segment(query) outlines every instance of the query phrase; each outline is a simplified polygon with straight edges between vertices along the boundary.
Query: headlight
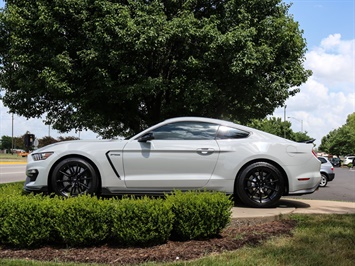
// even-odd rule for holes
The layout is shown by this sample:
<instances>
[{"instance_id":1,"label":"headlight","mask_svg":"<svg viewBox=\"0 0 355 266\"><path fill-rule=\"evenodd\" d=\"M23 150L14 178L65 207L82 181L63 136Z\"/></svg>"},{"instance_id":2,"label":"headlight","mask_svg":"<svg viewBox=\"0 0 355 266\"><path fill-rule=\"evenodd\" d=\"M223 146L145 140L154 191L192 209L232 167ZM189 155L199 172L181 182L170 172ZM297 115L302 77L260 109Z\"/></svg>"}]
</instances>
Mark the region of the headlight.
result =
<instances>
[{"instance_id":1,"label":"headlight","mask_svg":"<svg viewBox=\"0 0 355 266\"><path fill-rule=\"evenodd\" d=\"M31 154L34 161L45 160L53 154L53 152L43 152L41 153L33 153Z\"/></svg>"}]
</instances>

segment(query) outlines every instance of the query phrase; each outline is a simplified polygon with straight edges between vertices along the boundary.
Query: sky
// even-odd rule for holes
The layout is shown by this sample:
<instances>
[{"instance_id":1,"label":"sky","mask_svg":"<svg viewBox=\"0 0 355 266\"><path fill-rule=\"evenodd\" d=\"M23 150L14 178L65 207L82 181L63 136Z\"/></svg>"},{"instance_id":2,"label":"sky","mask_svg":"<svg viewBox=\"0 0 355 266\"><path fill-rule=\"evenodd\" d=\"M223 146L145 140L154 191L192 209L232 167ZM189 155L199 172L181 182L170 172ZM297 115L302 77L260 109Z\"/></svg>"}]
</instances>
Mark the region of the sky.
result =
<instances>
[{"instance_id":1,"label":"sky","mask_svg":"<svg viewBox=\"0 0 355 266\"><path fill-rule=\"evenodd\" d=\"M331 131L344 125L349 114L355 112L355 0L284 0L285 3L292 3L289 12L299 24L300 29L304 31L303 35L307 43L306 59L304 65L306 69L312 70L313 74L306 82L300 86L300 92L286 101L286 107L277 108L271 116L289 120L293 131L298 132L302 130L311 137L316 139L315 143L319 146L321 139ZM84 139L98 138L97 134L89 131L78 132L72 131L66 134L62 134L46 125L39 119L27 119L16 115L12 116L0 100L0 135L15 136L21 136L28 131L35 134L38 139L49 135L55 138L62 136L75 136ZM4 7L4 2L0 0L0 7Z\"/></svg>"}]
</instances>

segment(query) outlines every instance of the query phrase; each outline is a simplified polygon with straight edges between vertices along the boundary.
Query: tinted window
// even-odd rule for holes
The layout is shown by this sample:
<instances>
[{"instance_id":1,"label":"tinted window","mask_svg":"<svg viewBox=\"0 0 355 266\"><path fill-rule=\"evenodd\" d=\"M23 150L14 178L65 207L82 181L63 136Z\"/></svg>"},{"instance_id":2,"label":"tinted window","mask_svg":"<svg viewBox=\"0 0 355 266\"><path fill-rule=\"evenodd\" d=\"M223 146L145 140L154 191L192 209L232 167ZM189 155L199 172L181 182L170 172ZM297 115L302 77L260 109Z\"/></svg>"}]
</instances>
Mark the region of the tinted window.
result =
<instances>
[{"instance_id":1,"label":"tinted window","mask_svg":"<svg viewBox=\"0 0 355 266\"><path fill-rule=\"evenodd\" d=\"M221 126L218 131L217 138L218 139L237 139L244 138L248 137L250 133L249 132L234 128L223 126Z\"/></svg>"},{"instance_id":2,"label":"tinted window","mask_svg":"<svg viewBox=\"0 0 355 266\"><path fill-rule=\"evenodd\" d=\"M321 161L322 164L327 162L324 158L320 157L317 158Z\"/></svg>"},{"instance_id":3,"label":"tinted window","mask_svg":"<svg viewBox=\"0 0 355 266\"><path fill-rule=\"evenodd\" d=\"M206 140L211 139L209 140L215 139L216 134L218 125L209 123L197 122L178 122L165 125L153 130L154 139L165 140Z\"/></svg>"}]
</instances>

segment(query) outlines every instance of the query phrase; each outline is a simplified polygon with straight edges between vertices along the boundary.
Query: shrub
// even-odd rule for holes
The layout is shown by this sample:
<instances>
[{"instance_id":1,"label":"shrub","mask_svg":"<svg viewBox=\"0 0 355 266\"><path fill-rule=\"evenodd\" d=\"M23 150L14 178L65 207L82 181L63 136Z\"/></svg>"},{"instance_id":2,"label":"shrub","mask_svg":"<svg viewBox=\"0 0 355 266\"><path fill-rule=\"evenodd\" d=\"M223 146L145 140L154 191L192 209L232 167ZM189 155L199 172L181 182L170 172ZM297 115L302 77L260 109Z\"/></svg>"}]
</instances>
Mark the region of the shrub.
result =
<instances>
[{"instance_id":1,"label":"shrub","mask_svg":"<svg viewBox=\"0 0 355 266\"><path fill-rule=\"evenodd\" d=\"M138 199L124 198L120 200L113 201L113 208L112 217L113 225L112 230L114 239L118 244L129 245L147 245L163 243L167 241L170 235L172 229L173 215L171 208L168 202L162 199L152 199L147 197L139 198Z\"/></svg>"},{"instance_id":2,"label":"shrub","mask_svg":"<svg viewBox=\"0 0 355 266\"><path fill-rule=\"evenodd\" d=\"M52 222L53 220L52 203L50 199L39 195L34 196L32 195L25 197L19 195L6 198L1 196L0 203L0 240L2 243L21 247L29 247L41 245L50 241L54 230Z\"/></svg>"},{"instance_id":3,"label":"shrub","mask_svg":"<svg viewBox=\"0 0 355 266\"><path fill-rule=\"evenodd\" d=\"M233 201L223 193L217 192L203 192L197 193L192 191L190 192L185 192L177 191L173 194L168 196L167 199L172 204L172 208L175 216L172 234L172 239L187 240L212 237L218 235L221 231L230 221L231 213L231 209L233 205Z\"/></svg>"},{"instance_id":4,"label":"shrub","mask_svg":"<svg viewBox=\"0 0 355 266\"><path fill-rule=\"evenodd\" d=\"M185 192L177 191L163 199L146 197L138 198L123 197L120 201L114 198L109 199L100 199L86 195L71 198L51 197L46 197L42 195L22 195L22 185L0 185L0 243L20 247L34 247L54 242L63 243L69 246L85 246L97 244L110 240L120 245L148 245L165 243L168 239L186 240L211 237L219 234L222 229L229 223L233 201L223 193L213 192Z\"/></svg>"},{"instance_id":5,"label":"shrub","mask_svg":"<svg viewBox=\"0 0 355 266\"><path fill-rule=\"evenodd\" d=\"M8 197L22 195L23 188L24 184L23 182L14 182L16 183L0 184L0 200L2 196L3 197L8 198Z\"/></svg>"},{"instance_id":6,"label":"shrub","mask_svg":"<svg viewBox=\"0 0 355 266\"><path fill-rule=\"evenodd\" d=\"M102 242L108 238L110 232L111 222L109 214L111 211L111 204L109 204L108 200L100 200L95 197L93 197L86 195L68 198L64 199L60 198L56 198L56 206L54 209L56 218L54 222L55 224L55 228L62 241L69 246L84 246L96 244Z\"/></svg>"}]
</instances>

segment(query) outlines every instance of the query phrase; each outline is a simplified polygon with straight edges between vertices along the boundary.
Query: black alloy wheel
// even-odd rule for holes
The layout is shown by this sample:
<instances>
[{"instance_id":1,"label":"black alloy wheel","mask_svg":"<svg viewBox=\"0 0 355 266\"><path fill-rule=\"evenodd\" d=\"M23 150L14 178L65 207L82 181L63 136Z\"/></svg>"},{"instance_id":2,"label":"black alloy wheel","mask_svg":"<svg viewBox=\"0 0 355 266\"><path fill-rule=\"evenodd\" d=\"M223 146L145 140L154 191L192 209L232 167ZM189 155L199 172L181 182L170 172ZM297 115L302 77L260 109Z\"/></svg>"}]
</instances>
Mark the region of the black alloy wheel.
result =
<instances>
[{"instance_id":1,"label":"black alloy wheel","mask_svg":"<svg viewBox=\"0 0 355 266\"><path fill-rule=\"evenodd\" d=\"M71 196L76 196L84 194L93 194L97 192L98 184L98 177L97 173L92 165L87 161L81 158L67 158L59 163L54 169L51 178L51 184L52 188L57 195L68 197Z\"/></svg>"},{"instance_id":2,"label":"black alloy wheel","mask_svg":"<svg viewBox=\"0 0 355 266\"><path fill-rule=\"evenodd\" d=\"M236 186L235 190L238 196L243 203L251 207L271 207L275 205L281 197L283 193L284 189L284 180L280 172L276 167L269 163L265 162L255 162L245 168L237 178Z\"/></svg>"}]
</instances>

